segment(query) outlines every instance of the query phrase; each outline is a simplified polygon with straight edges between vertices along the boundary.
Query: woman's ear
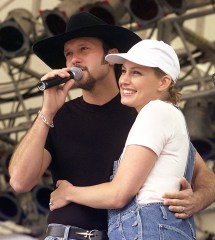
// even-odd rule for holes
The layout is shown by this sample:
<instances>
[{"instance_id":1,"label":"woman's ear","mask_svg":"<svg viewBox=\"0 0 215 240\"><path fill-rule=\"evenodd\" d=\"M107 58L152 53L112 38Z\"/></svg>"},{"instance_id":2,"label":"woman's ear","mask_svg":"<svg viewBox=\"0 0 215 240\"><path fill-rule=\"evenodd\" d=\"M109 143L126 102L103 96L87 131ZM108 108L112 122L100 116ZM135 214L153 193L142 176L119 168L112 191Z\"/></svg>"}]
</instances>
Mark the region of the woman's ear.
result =
<instances>
[{"instance_id":1,"label":"woman's ear","mask_svg":"<svg viewBox=\"0 0 215 240\"><path fill-rule=\"evenodd\" d=\"M160 81L159 91L163 91L167 89L170 85L172 81L171 77L168 75L166 75L162 77Z\"/></svg>"}]
</instances>

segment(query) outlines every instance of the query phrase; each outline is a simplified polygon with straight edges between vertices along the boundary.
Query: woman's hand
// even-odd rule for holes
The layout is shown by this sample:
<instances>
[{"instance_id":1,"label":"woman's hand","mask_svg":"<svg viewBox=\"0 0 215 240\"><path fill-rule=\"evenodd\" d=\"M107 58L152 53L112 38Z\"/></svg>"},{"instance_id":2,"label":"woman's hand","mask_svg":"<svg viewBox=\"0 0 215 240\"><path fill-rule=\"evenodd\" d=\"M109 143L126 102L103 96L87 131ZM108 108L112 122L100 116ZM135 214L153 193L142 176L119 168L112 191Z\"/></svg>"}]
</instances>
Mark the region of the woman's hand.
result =
<instances>
[{"instance_id":1,"label":"woman's hand","mask_svg":"<svg viewBox=\"0 0 215 240\"><path fill-rule=\"evenodd\" d=\"M69 195L70 189L73 188L73 185L67 181L65 180L58 180L56 186L57 187L56 190L53 191L50 196L50 201L49 206L50 204L50 210L52 211L56 209L61 208L67 205L71 202L68 197Z\"/></svg>"}]
</instances>

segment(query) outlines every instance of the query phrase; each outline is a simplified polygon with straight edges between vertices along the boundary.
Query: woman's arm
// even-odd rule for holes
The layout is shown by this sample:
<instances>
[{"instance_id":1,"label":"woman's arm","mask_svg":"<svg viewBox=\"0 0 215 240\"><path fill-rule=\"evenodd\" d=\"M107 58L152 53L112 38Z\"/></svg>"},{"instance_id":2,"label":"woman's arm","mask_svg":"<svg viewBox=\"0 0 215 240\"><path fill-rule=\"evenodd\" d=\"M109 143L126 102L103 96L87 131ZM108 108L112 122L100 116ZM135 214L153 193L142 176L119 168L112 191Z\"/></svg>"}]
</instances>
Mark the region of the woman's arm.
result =
<instances>
[{"instance_id":1,"label":"woman's arm","mask_svg":"<svg viewBox=\"0 0 215 240\"><path fill-rule=\"evenodd\" d=\"M121 161L118 169L115 176L111 182L101 184L87 187L78 187L74 186L67 181L63 180L57 182L57 188L51 195L51 202L54 204L49 208L52 210L63 207L71 202L73 202L95 208L109 209L120 208L124 207L137 193L143 184L145 180L155 163L157 156L151 149L141 146L135 145L131 145L126 148L125 153Z\"/></svg>"}]
</instances>

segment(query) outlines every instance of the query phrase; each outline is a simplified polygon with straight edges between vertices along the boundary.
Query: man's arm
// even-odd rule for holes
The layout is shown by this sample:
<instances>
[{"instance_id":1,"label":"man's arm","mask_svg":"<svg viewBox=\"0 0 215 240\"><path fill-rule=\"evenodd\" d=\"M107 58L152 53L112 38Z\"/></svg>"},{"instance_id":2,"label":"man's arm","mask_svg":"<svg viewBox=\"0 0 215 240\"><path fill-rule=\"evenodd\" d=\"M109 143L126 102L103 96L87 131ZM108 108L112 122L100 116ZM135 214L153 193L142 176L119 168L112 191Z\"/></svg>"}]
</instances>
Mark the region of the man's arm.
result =
<instances>
[{"instance_id":1,"label":"man's arm","mask_svg":"<svg viewBox=\"0 0 215 240\"><path fill-rule=\"evenodd\" d=\"M195 161L194 170L192 181L192 186L187 182L185 178L181 178L181 191L173 193L167 193L163 196L165 199L164 204L169 205L169 209L174 212L177 218L185 218L189 217L207 207L212 204L215 200L215 174L209 169L204 161L200 155L197 152Z\"/></svg>"},{"instance_id":2,"label":"man's arm","mask_svg":"<svg viewBox=\"0 0 215 240\"><path fill-rule=\"evenodd\" d=\"M51 157L50 153L46 150L44 148L50 125L46 122L51 123L56 113L59 109L64 103L66 99L69 90L74 84L74 80L66 82L61 88L60 86L51 88L44 91L43 101L43 105L41 111L42 115L38 116L34 122L31 128L19 144L16 149L9 164L10 183L13 189L18 192L23 192L30 191L38 182L49 165L51 161ZM65 77L69 77L68 68L63 68L50 71L40 79L45 80L58 76L63 78ZM44 118L46 119L44 122Z\"/></svg>"},{"instance_id":3,"label":"man's arm","mask_svg":"<svg viewBox=\"0 0 215 240\"><path fill-rule=\"evenodd\" d=\"M50 163L51 157L49 153L44 148L45 142L48 132L48 128L38 116L32 126L18 145L15 150L10 161L9 168L10 180L10 184L15 191L20 192L26 192L31 190L38 182Z\"/></svg>"}]
</instances>

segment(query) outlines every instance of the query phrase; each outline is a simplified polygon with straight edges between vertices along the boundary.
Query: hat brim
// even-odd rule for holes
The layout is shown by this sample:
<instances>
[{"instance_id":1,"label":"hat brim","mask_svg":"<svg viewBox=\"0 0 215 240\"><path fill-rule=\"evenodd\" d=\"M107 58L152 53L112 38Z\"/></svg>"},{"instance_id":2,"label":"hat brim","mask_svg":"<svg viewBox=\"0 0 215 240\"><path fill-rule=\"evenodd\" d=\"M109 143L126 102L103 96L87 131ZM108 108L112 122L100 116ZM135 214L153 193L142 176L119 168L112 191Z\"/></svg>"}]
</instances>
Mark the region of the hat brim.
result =
<instances>
[{"instance_id":1,"label":"hat brim","mask_svg":"<svg viewBox=\"0 0 215 240\"><path fill-rule=\"evenodd\" d=\"M117 48L121 52L126 52L135 44L141 40L139 36L133 32L125 28L119 26L111 25L93 25L95 26L90 26L77 29L73 31L68 32L42 40L38 42L33 45L33 52L44 62L52 69L56 69L65 67L64 44L68 41L75 38L84 37L95 37L101 39L107 43L110 48Z\"/></svg>"}]
</instances>

